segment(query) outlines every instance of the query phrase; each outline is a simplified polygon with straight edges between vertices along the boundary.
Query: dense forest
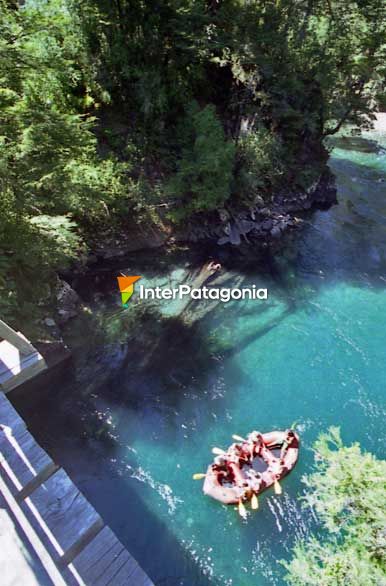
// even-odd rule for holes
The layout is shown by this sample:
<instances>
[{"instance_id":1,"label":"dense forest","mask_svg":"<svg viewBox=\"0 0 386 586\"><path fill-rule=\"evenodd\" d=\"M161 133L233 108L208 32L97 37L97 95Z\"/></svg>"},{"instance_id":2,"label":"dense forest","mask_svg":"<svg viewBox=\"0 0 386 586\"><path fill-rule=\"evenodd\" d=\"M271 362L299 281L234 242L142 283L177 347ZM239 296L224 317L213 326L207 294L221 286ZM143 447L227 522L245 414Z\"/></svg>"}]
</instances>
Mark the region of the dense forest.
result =
<instances>
[{"instance_id":1,"label":"dense forest","mask_svg":"<svg viewBox=\"0 0 386 586\"><path fill-rule=\"evenodd\" d=\"M241 211L270 205L276 193L285 190L301 195L323 176L327 155L323 140L349 122L359 127L371 123L372 113L382 105L386 64L384 0L299 0L167 0L163 2L127 0L31 0L24 2L0 0L1 150L0 284L1 292L0 310L10 319L18 315L34 315L37 301L49 297L55 273L74 263L84 263L91 245L101 234L128 231L134 225L154 225L171 232L207 222L215 225Z\"/></svg>"}]
</instances>

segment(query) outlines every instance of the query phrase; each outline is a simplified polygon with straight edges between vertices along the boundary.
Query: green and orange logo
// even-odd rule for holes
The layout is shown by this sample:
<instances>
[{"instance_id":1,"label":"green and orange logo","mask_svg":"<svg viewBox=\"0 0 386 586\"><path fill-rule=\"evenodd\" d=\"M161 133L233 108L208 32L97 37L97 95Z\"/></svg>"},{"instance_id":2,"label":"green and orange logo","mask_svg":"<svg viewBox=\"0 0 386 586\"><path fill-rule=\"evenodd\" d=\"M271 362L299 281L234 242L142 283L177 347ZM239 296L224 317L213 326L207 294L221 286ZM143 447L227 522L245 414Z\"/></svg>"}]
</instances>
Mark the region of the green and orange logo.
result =
<instances>
[{"instance_id":1,"label":"green and orange logo","mask_svg":"<svg viewBox=\"0 0 386 586\"><path fill-rule=\"evenodd\" d=\"M134 283L141 279L141 276L117 276L119 288L121 293L122 303L124 307L128 307L128 302L132 296L134 291Z\"/></svg>"}]
</instances>

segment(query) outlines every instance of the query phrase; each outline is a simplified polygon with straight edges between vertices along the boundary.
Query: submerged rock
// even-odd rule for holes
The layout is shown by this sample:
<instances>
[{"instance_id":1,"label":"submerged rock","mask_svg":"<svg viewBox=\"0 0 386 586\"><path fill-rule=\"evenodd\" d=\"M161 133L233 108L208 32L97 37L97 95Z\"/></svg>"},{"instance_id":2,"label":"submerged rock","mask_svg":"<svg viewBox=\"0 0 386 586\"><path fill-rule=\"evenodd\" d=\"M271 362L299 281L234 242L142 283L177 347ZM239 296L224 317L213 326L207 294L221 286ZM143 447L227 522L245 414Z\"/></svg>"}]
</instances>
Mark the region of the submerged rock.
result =
<instances>
[{"instance_id":1,"label":"submerged rock","mask_svg":"<svg viewBox=\"0 0 386 586\"><path fill-rule=\"evenodd\" d=\"M378 153L384 150L380 144L377 141L362 137L358 136L342 136L340 137L334 137L329 140L330 144L336 148L339 148L344 150L357 151L365 153Z\"/></svg>"}]
</instances>

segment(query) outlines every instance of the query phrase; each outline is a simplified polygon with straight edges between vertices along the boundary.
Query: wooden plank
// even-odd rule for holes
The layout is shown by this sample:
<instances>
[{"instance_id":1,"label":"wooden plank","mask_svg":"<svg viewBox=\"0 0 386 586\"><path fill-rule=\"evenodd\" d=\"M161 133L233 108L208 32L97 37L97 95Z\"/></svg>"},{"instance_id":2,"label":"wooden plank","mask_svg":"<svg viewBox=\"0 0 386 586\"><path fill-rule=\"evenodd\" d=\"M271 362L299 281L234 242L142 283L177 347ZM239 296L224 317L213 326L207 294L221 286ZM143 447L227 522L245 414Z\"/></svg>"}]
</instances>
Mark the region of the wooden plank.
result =
<instances>
[{"instance_id":1,"label":"wooden plank","mask_svg":"<svg viewBox=\"0 0 386 586\"><path fill-rule=\"evenodd\" d=\"M3 377L8 378L9 374L17 373L20 369L20 365L22 358L20 351L6 340L2 340L0 343L0 382L3 382Z\"/></svg>"},{"instance_id":2,"label":"wooden plank","mask_svg":"<svg viewBox=\"0 0 386 586\"><path fill-rule=\"evenodd\" d=\"M116 574L114 574L107 584L117 586L140 586L141 580L145 575L143 571L135 561L133 564L133 558L129 559L126 562ZM98 581L95 583L99 586L105 585L107 583Z\"/></svg>"},{"instance_id":3,"label":"wooden plank","mask_svg":"<svg viewBox=\"0 0 386 586\"><path fill-rule=\"evenodd\" d=\"M153 582L150 579L147 575L137 563L137 565L132 573L131 568L127 568L125 565L120 572L115 576L110 586L154 586Z\"/></svg>"},{"instance_id":4,"label":"wooden plank","mask_svg":"<svg viewBox=\"0 0 386 586\"><path fill-rule=\"evenodd\" d=\"M101 527L103 523L100 517L72 482L66 473L60 469L29 496L21 505L23 510L28 516L35 529L46 546L52 553L58 563L69 548L74 548L76 544L93 525L99 523Z\"/></svg>"},{"instance_id":5,"label":"wooden plank","mask_svg":"<svg viewBox=\"0 0 386 586\"><path fill-rule=\"evenodd\" d=\"M26 428L26 424L16 411L10 402L0 390L0 426L5 426L11 429L15 433L19 429Z\"/></svg>"},{"instance_id":6,"label":"wooden plank","mask_svg":"<svg viewBox=\"0 0 386 586\"><path fill-rule=\"evenodd\" d=\"M72 564L85 584L95 586L107 586L108 584L116 586L154 586L150 579L114 534L109 527L104 527L91 543L73 560Z\"/></svg>"},{"instance_id":7,"label":"wooden plank","mask_svg":"<svg viewBox=\"0 0 386 586\"><path fill-rule=\"evenodd\" d=\"M95 580L112 558L117 557L124 550L124 546L119 541L109 527L105 526L93 540L88 544L86 548L75 557L72 562L77 571L84 575L93 576Z\"/></svg>"},{"instance_id":8,"label":"wooden plank","mask_svg":"<svg viewBox=\"0 0 386 586\"><path fill-rule=\"evenodd\" d=\"M47 369L46 363L43 357L37 352L29 355L30 356L23 357L17 369L8 369L0 375L0 389L7 393L28 380L34 377L41 372Z\"/></svg>"},{"instance_id":9,"label":"wooden plank","mask_svg":"<svg viewBox=\"0 0 386 586\"><path fill-rule=\"evenodd\" d=\"M4 321L0 320L0 337L7 341L20 350L20 352L26 355L32 353L35 349L27 339L19 333L14 330L7 324Z\"/></svg>"},{"instance_id":10,"label":"wooden plank","mask_svg":"<svg viewBox=\"0 0 386 586\"><path fill-rule=\"evenodd\" d=\"M127 551L109 527L105 527L95 538L73 561L72 565L86 585L99 586L106 586L109 584L112 586L155 586L140 567L136 561Z\"/></svg>"},{"instance_id":11,"label":"wooden plank","mask_svg":"<svg viewBox=\"0 0 386 586\"><path fill-rule=\"evenodd\" d=\"M37 476L48 470L54 471L55 467L53 462L47 454L37 443L31 434L25 429L18 427L14 433L7 428L0 432L0 463L6 482L14 496L31 483L32 486Z\"/></svg>"},{"instance_id":12,"label":"wooden plank","mask_svg":"<svg viewBox=\"0 0 386 586\"><path fill-rule=\"evenodd\" d=\"M34 349L27 355L21 354L18 349L6 341L2 341L0 344L0 383L4 383L10 378L17 375L26 368L43 359L40 353Z\"/></svg>"},{"instance_id":13,"label":"wooden plank","mask_svg":"<svg viewBox=\"0 0 386 586\"><path fill-rule=\"evenodd\" d=\"M48 585L44 577L44 570L50 578L48 583L52 586L68 586L43 545L34 532L11 493L0 476L0 513L6 514L12 522L12 528L5 527L0 519L0 542L1 577L0 581L1 585L26 586L39 586ZM27 576L22 566L33 568L33 574L38 583L32 580L32 576ZM7 578L7 561L14 576ZM17 535L17 539L12 539L12 532Z\"/></svg>"},{"instance_id":14,"label":"wooden plank","mask_svg":"<svg viewBox=\"0 0 386 586\"><path fill-rule=\"evenodd\" d=\"M86 548L73 560L72 564L86 584L94 584L98 578L105 573L112 564L114 564L124 550L123 546L109 528L105 526L102 530Z\"/></svg>"},{"instance_id":15,"label":"wooden plank","mask_svg":"<svg viewBox=\"0 0 386 586\"><path fill-rule=\"evenodd\" d=\"M66 551L60 559L58 565L62 568L64 568L71 564L73 560L99 533L102 529L104 525L103 521L100 517L98 520L93 523L71 547L66 550Z\"/></svg>"},{"instance_id":16,"label":"wooden plank","mask_svg":"<svg viewBox=\"0 0 386 586\"><path fill-rule=\"evenodd\" d=\"M56 564L66 576L66 582L70 585L79 585L78 575L86 586L155 586L138 564L108 527L103 528L103 521L62 469L53 474L55 466L52 460L38 444L27 430L25 424L2 392L0 390L0 468L1 476L7 478L20 505L20 512L36 533L36 539L41 541Z\"/></svg>"},{"instance_id":17,"label":"wooden plank","mask_svg":"<svg viewBox=\"0 0 386 586\"><path fill-rule=\"evenodd\" d=\"M0 389L7 392L20 385L47 368L46 362L41 355L22 334L16 332L6 324L0 320L0 336L4 338L0 343Z\"/></svg>"}]
</instances>

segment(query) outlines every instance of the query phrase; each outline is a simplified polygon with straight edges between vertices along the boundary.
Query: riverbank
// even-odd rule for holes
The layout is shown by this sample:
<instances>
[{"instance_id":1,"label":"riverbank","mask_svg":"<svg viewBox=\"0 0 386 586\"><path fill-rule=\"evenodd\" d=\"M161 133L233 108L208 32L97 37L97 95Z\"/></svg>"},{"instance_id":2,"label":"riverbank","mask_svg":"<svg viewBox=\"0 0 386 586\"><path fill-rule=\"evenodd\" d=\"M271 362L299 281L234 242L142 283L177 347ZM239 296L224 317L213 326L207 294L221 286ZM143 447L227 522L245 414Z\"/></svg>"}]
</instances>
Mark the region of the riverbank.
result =
<instances>
[{"instance_id":1,"label":"riverbank","mask_svg":"<svg viewBox=\"0 0 386 586\"><path fill-rule=\"evenodd\" d=\"M334 179L327 167L308 189L298 190L289 188L272 194L269 203L258 197L253 206L241 211L223 208L212 214L204 215L193 222L188 222L182 227L171 224L161 212L157 223L144 225L127 224L124 229L114 233L105 232L90 241L89 263L118 258L139 250L153 249L177 245L196 245L211 246L215 257L217 251L225 248L228 252L242 248L244 254L255 247L275 246L288 231L295 229L302 223L304 216L317 209L325 209L337 203Z\"/></svg>"}]
</instances>

